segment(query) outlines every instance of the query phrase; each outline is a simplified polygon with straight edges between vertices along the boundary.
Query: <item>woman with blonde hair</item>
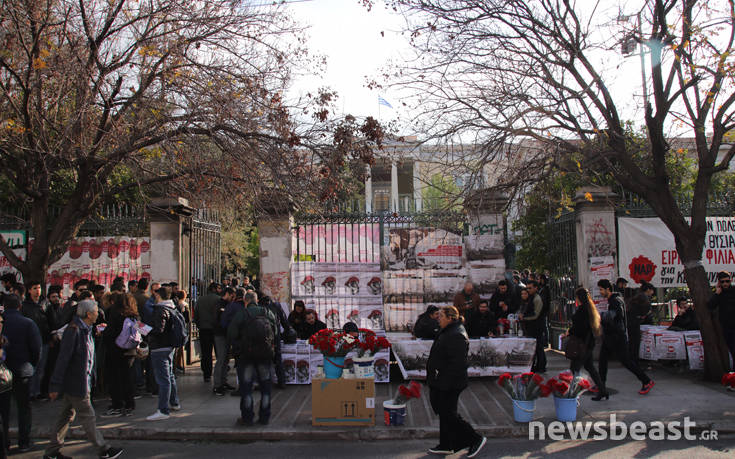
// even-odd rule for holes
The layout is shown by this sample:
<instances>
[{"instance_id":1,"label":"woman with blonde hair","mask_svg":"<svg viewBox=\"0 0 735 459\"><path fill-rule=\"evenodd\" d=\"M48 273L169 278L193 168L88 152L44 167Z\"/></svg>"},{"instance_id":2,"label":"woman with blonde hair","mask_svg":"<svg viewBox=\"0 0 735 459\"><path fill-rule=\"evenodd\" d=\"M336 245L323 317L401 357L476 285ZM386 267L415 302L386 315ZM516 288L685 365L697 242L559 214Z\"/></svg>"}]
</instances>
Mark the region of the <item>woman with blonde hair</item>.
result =
<instances>
[{"instance_id":1,"label":"woman with blonde hair","mask_svg":"<svg viewBox=\"0 0 735 459\"><path fill-rule=\"evenodd\" d=\"M600 315L591 297L589 292L586 288L580 287L575 292L578 306L572 318L572 325L565 336L572 336L577 338L585 344L585 351L577 358L572 360L570 368L573 373L577 375L583 366L599 389L598 395L592 399L598 401L603 398L607 399L609 397L604 383L594 365L593 356L593 350L595 346L595 338L601 336L602 332Z\"/></svg>"},{"instance_id":2,"label":"woman with blonde hair","mask_svg":"<svg viewBox=\"0 0 735 459\"><path fill-rule=\"evenodd\" d=\"M430 389L430 401L433 411L440 417L440 444L428 450L434 454L451 454L469 447L467 457L475 457L486 442L486 438L477 433L458 413L457 406L460 393L468 386L467 361L469 339L457 307L447 306L440 309L438 321L440 329L431 348L427 364L427 377L426 382Z\"/></svg>"}]
</instances>

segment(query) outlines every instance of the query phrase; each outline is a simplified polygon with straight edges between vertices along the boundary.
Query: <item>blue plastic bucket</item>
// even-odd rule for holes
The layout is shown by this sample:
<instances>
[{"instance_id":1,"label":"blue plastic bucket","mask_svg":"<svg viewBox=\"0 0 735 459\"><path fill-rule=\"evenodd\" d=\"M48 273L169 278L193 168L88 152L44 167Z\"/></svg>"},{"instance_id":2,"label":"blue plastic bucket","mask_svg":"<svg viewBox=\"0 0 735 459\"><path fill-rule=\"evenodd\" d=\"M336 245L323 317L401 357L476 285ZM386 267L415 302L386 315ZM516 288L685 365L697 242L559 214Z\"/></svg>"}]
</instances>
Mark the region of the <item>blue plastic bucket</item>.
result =
<instances>
[{"instance_id":1,"label":"blue plastic bucket","mask_svg":"<svg viewBox=\"0 0 735 459\"><path fill-rule=\"evenodd\" d=\"M530 400L526 401L522 400L517 400L513 399L513 409L514 419L516 422L527 423L533 420L533 417L535 409L535 404L536 400Z\"/></svg>"},{"instance_id":2,"label":"blue plastic bucket","mask_svg":"<svg viewBox=\"0 0 735 459\"><path fill-rule=\"evenodd\" d=\"M324 356L323 361L325 378L330 379L339 379L342 375L344 367L345 356L338 357Z\"/></svg>"},{"instance_id":3,"label":"blue plastic bucket","mask_svg":"<svg viewBox=\"0 0 735 459\"><path fill-rule=\"evenodd\" d=\"M557 420L564 422L568 422L575 421L577 414L578 398L559 398L555 396L554 398L556 413Z\"/></svg>"},{"instance_id":4,"label":"blue plastic bucket","mask_svg":"<svg viewBox=\"0 0 735 459\"><path fill-rule=\"evenodd\" d=\"M384 412L384 421L386 426L400 426L404 425L405 421L406 413L406 404L397 405L391 404L392 400L383 402Z\"/></svg>"}]
</instances>

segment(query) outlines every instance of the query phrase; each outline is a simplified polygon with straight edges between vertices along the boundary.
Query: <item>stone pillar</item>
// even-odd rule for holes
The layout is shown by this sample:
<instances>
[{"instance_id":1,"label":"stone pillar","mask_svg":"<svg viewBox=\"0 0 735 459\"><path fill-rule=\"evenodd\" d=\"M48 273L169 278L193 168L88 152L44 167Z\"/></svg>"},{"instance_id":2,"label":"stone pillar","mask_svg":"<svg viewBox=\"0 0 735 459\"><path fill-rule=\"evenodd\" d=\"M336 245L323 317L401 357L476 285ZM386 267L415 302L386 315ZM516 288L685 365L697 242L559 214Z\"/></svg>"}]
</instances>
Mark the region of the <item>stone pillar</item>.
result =
<instances>
[{"instance_id":1,"label":"stone pillar","mask_svg":"<svg viewBox=\"0 0 735 459\"><path fill-rule=\"evenodd\" d=\"M390 201L390 208L391 212L397 212L399 209L398 184L398 171L396 162L392 160L391 165L391 178Z\"/></svg>"},{"instance_id":2,"label":"stone pillar","mask_svg":"<svg viewBox=\"0 0 735 459\"><path fill-rule=\"evenodd\" d=\"M616 196L609 187L584 187L577 190L574 198L576 218L576 238L578 277L578 282L583 286L589 289L600 310L606 310L606 301L601 301L597 287L597 281L606 277L614 284L617 277L617 245L614 200Z\"/></svg>"},{"instance_id":3,"label":"stone pillar","mask_svg":"<svg viewBox=\"0 0 735 459\"><path fill-rule=\"evenodd\" d=\"M282 204L266 205L266 210L257 217L257 222L260 246L260 289L264 295L268 295L275 301L279 302L286 307L287 311L290 307L290 285L292 254L292 236L291 229L293 221L289 214L287 205Z\"/></svg>"},{"instance_id":4,"label":"stone pillar","mask_svg":"<svg viewBox=\"0 0 735 459\"><path fill-rule=\"evenodd\" d=\"M367 171L367 177L365 183L365 209L367 213L371 213L372 211L373 194L372 187L372 174L370 165L366 165Z\"/></svg>"},{"instance_id":5,"label":"stone pillar","mask_svg":"<svg viewBox=\"0 0 735 459\"><path fill-rule=\"evenodd\" d=\"M505 277L506 265L504 254L506 235L506 222L503 212L508 202L508 197L504 194L487 190L479 190L468 197L465 203L469 221L469 234L465 246L468 265L469 277L482 297L489 298L494 291L498 282Z\"/></svg>"},{"instance_id":6,"label":"stone pillar","mask_svg":"<svg viewBox=\"0 0 735 459\"><path fill-rule=\"evenodd\" d=\"M167 198L154 198L148 208L150 221L151 280L159 283L177 282L180 289L190 292L191 263L190 242L190 235L184 235L186 228L191 234L190 219L194 211L185 198L169 197ZM197 332L193 323L188 331L191 339L184 349L184 357L187 364L197 361L201 354Z\"/></svg>"},{"instance_id":7,"label":"stone pillar","mask_svg":"<svg viewBox=\"0 0 735 459\"><path fill-rule=\"evenodd\" d=\"M181 286L188 285L188 279L183 271L186 269L181 260L182 254L188 249L183 244L182 230L186 219L193 214L193 210L185 198L154 198L148 208L150 219L151 281L164 283L175 281Z\"/></svg>"},{"instance_id":8,"label":"stone pillar","mask_svg":"<svg viewBox=\"0 0 735 459\"><path fill-rule=\"evenodd\" d=\"M422 196L422 191L423 191L421 183L419 162L414 160L413 167L413 188L414 208L415 212L421 212L423 207Z\"/></svg>"}]
</instances>

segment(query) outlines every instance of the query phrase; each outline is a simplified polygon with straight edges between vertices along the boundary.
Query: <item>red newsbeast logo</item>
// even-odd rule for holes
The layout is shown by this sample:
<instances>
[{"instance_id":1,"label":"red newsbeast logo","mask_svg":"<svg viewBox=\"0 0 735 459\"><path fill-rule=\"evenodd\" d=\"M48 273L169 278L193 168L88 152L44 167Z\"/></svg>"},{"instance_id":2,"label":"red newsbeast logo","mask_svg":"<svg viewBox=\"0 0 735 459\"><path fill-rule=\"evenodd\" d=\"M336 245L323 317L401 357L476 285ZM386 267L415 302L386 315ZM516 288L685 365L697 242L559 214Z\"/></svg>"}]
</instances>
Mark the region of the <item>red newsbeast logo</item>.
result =
<instances>
[{"instance_id":1,"label":"red newsbeast logo","mask_svg":"<svg viewBox=\"0 0 735 459\"><path fill-rule=\"evenodd\" d=\"M649 282L653 279L657 266L651 260L646 257L641 255L632 259L631 263L629 264L630 276L636 283Z\"/></svg>"}]
</instances>

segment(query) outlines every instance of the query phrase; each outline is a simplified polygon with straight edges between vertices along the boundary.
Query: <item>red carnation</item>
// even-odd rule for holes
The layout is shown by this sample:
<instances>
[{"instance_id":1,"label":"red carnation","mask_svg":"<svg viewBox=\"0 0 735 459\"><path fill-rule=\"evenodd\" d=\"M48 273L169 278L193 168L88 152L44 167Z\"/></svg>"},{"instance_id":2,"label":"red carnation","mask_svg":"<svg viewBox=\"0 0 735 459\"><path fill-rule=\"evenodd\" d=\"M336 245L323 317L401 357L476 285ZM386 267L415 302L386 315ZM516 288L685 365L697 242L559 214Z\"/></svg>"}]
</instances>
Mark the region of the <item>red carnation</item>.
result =
<instances>
[{"instance_id":1,"label":"red carnation","mask_svg":"<svg viewBox=\"0 0 735 459\"><path fill-rule=\"evenodd\" d=\"M567 371L563 372L558 375L559 380L563 381L564 382L569 383L573 380L573 376L571 372Z\"/></svg>"},{"instance_id":2,"label":"red carnation","mask_svg":"<svg viewBox=\"0 0 735 459\"><path fill-rule=\"evenodd\" d=\"M540 387L540 393L541 397L547 397L552 393L553 389L551 384L542 384L538 387Z\"/></svg>"},{"instance_id":3,"label":"red carnation","mask_svg":"<svg viewBox=\"0 0 735 459\"><path fill-rule=\"evenodd\" d=\"M498 380L498 383L501 387L505 382L506 380L510 380L512 377L513 376L509 373L505 373L501 375Z\"/></svg>"},{"instance_id":4,"label":"red carnation","mask_svg":"<svg viewBox=\"0 0 735 459\"><path fill-rule=\"evenodd\" d=\"M532 379L535 384L540 386L543 382L543 377L537 374L533 374Z\"/></svg>"}]
</instances>

